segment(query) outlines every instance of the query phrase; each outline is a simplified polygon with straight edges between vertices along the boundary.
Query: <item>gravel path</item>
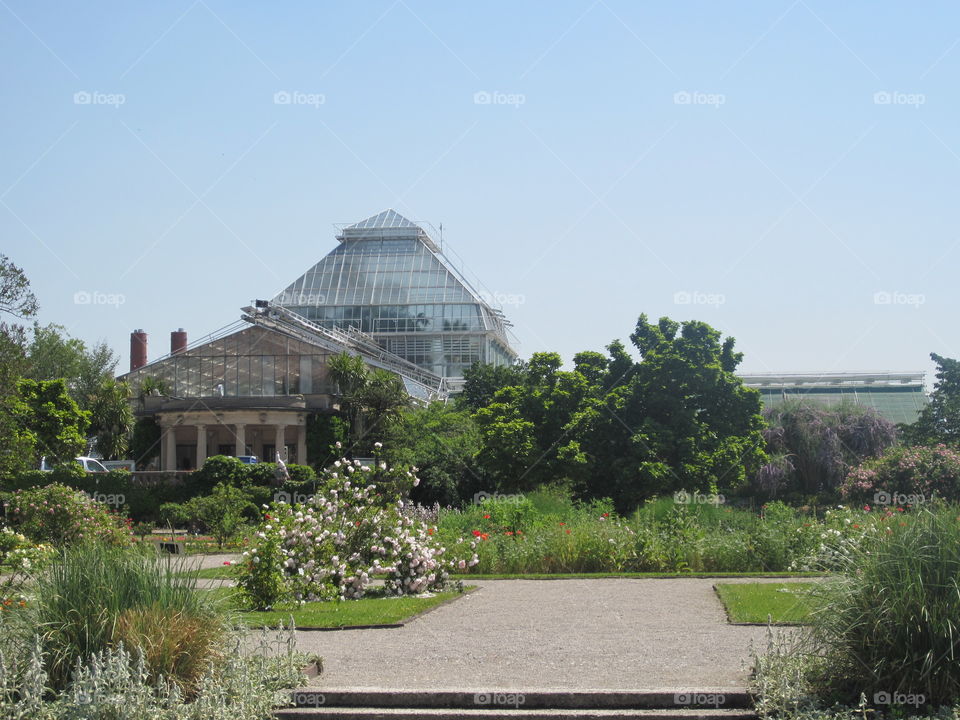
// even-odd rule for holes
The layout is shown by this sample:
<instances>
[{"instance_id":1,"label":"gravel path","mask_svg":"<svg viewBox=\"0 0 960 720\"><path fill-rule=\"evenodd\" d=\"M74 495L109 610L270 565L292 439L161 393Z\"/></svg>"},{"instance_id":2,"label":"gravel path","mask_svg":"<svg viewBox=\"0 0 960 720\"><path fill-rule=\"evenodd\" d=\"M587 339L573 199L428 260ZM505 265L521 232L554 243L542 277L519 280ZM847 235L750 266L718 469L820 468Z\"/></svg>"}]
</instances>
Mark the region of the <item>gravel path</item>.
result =
<instances>
[{"instance_id":1,"label":"gravel path","mask_svg":"<svg viewBox=\"0 0 960 720\"><path fill-rule=\"evenodd\" d=\"M452 688L468 690L577 689L633 690L667 688L746 687L753 641L759 649L765 644L766 628L727 625L723 609L712 588L720 579L587 579L539 581L519 580L477 581L478 590L396 629L298 633L298 649L323 656L325 671L313 684L328 688L386 688L409 689Z\"/></svg>"}]
</instances>

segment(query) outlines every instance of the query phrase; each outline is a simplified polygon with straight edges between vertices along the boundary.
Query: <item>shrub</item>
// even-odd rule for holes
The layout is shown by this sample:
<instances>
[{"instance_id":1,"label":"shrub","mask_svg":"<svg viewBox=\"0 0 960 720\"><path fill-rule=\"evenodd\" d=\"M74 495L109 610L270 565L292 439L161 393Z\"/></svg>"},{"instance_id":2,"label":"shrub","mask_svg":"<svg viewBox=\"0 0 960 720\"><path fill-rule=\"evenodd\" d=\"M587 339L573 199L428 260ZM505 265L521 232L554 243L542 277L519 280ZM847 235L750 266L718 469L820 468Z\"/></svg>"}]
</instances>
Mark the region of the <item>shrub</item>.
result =
<instances>
[{"instance_id":1,"label":"shrub","mask_svg":"<svg viewBox=\"0 0 960 720\"><path fill-rule=\"evenodd\" d=\"M249 501L246 493L240 489L223 483L218 483L210 496L192 498L183 508L189 521L198 523L217 540L219 547L235 536L243 525L248 512L255 514L257 509Z\"/></svg>"},{"instance_id":2,"label":"shrub","mask_svg":"<svg viewBox=\"0 0 960 720\"><path fill-rule=\"evenodd\" d=\"M112 514L103 504L93 500L83 492L58 484L52 484L44 487L19 490L12 494L8 502L7 514L10 525L35 542L66 546L93 540L115 545L130 543L130 532L125 522L119 516Z\"/></svg>"},{"instance_id":3,"label":"shrub","mask_svg":"<svg viewBox=\"0 0 960 720\"><path fill-rule=\"evenodd\" d=\"M897 439L895 426L872 409L847 402L834 406L811 405L793 400L768 408L763 413L768 425L764 432L768 453L772 459L759 470L754 480L754 488L761 496L774 498L792 493L811 495L822 493L834 494L849 470L865 459L877 456Z\"/></svg>"},{"instance_id":4,"label":"shrub","mask_svg":"<svg viewBox=\"0 0 960 720\"><path fill-rule=\"evenodd\" d=\"M30 626L39 630L45 669L55 690L65 686L77 661L116 646L123 638L168 646L157 658L176 658L180 652L193 653L199 662L218 653L226 625L211 596L194 590L192 579L181 573L183 567L157 555L92 542L65 550L48 571L37 576L33 601L28 605L26 617ZM201 646L192 641L170 648L173 639L185 626L204 627L203 632L197 631L206 642ZM142 632L151 620L163 617L170 621L179 615L176 628L171 628L169 636L157 625L153 635L147 636ZM195 668L184 660L172 664L190 670L184 675L164 675L170 680L188 686L195 678ZM155 675L168 670L148 665L148 670ZM145 650L148 660L152 651L148 646Z\"/></svg>"},{"instance_id":5,"label":"shrub","mask_svg":"<svg viewBox=\"0 0 960 720\"><path fill-rule=\"evenodd\" d=\"M947 704L960 700L960 665L956 661L956 625L960 612L960 522L957 517L957 508L937 503L908 515L893 515L899 519L865 542L849 544L842 560L843 577L822 586L811 636L815 650L824 660L812 680L813 686L836 694L845 701L854 704L863 692L870 699L877 693L922 694L929 704Z\"/></svg>"},{"instance_id":6,"label":"shrub","mask_svg":"<svg viewBox=\"0 0 960 720\"><path fill-rule=\"evenodd\" d=\"M463 569L467 566L466 552L476 541L460 538L441 546L433 536L435 531L403 513L409 491L418 482L410 471L387 468L384 463L374 468L361 467L359 461L341 460L320 481L326 489L307 504L274 503L265 513L252 547L244 555L239 584L248 602L257 607L270 607L285 597L300 601L362 597L375 576L383 576L388 594L414 594L442 587L455 562Z\"/></svg>"},{"instance_id":7,"label":"shrub","mask_svg":"<svg viewBox=\"0 0 960 720\"><path fill-rule=\"evenodd\" d=\"M254 467L246 464L234 457L218 455L207 458L202 467L192 473L191 478L200 494L207 494L217 483L224 483L237 487L243 486L247 481L249 474L249 468Z\"/></svg>"},{"instance_id":8,"label":"shrub","mask_svg":"<svg viewBox=\"0 0 960 720\"><path fill-rule=\"evenodd\" d=\"M960 453L941 444L931 447L923 446L890 448L882 457L865 462L849 473L841 489L843 495L850 498L886 504L908 504L903 499L898 503L899 496L913 496L921 502L934 496L951 500L960 500Z\"/></svg>"}]
</instances>

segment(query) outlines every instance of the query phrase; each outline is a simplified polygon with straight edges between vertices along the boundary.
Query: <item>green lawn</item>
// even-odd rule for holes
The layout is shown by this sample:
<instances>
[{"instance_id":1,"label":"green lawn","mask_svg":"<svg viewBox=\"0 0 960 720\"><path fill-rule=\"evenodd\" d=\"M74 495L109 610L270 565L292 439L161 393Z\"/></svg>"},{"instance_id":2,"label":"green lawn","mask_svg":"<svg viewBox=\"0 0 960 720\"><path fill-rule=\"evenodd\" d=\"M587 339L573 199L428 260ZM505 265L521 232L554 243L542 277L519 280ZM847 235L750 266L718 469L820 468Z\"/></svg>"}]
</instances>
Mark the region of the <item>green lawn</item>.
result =
<instances>
[{"instance_id":1,"label":"green lawn","mask_svg":"<svg viewBox=\"0 0 960 720\"><path fill-rule=\"evenodd\" d=\"M793 583L722 583L715 586L718 595L726 610L730 623L767 623L768 619L774 624L803 624L809 620L812 601L806 594L812 587L814 583L791 582Z\"/></svg>"},{"instance_id":2,"label":"green lawn","mask_svg":"<svg viewBox=\"0 0 960 720\"><path fill-rule=\"evenodd\" d=\"M220 588L201 592L210 592L222 597L228 605L233 606L242 622L251 627L276 626L281 623L288 624L291 616L298 628L344 628L354 626L381 625L402 623L429 609L461 597L461 593L453 591L443 592L424 598L412 596L396 597L368 597L357 600L306 603L301 606L285 605L271 611L250 611L240 609L235 600L237 590L233 588Z\"/></svg>"},{"instance_id":3,"label":"green lawn","mask_svg":"<svg viewBox=\"0 0 960 720\"><path fill-rule=\"evenodd\" d=\"M656 572L623 572L621 573L569 573L535 574L528 573L512 574L507 573L499 574L474 574L452 575L451 579L464 581L473 580L512 580L516 579L527 580L577 579L616 578L651 579L663 578L667 579L680 578L734 578L751 577L766 578L797 577L820 577L826 574L817 572L682 572L678 573Z\"/></svg>"}]
</instances>

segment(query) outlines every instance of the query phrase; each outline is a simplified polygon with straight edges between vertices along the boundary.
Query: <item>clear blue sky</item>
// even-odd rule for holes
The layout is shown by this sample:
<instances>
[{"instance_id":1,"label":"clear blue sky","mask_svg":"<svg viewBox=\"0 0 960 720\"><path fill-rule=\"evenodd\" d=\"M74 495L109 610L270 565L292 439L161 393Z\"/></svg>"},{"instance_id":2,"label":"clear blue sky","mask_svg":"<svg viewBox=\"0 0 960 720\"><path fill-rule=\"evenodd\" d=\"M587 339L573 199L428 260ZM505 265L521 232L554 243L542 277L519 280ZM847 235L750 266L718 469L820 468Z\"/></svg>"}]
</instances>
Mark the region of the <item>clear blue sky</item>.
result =
<instances>
[{"instance_id":1,"label":"clear blue sky","mask_svg":"<svg viewBox=\"0 0 960 720\"><path fill-rule=\"evenodd\" d=\"M354 222L390 206L414 220L443 224L446 243L505 305L525 356L542 349L571 355L628 336L639 314L702 319L737 339L745 372L930 370L929 351L960 357L958 305L960 146L960 11L954 3L694 2L427 3L404 0L360 3L177 1L159 3L0 1L0 250L24 267L42 304L41 321L61 323L83 340L106 339L128 364L128 333L139 326L151 333L150 359L167 352L170 331L183 325L193 340L232 321L252 298L272 296L335 246L333 223Z\"/></svg>"}]
</instances>

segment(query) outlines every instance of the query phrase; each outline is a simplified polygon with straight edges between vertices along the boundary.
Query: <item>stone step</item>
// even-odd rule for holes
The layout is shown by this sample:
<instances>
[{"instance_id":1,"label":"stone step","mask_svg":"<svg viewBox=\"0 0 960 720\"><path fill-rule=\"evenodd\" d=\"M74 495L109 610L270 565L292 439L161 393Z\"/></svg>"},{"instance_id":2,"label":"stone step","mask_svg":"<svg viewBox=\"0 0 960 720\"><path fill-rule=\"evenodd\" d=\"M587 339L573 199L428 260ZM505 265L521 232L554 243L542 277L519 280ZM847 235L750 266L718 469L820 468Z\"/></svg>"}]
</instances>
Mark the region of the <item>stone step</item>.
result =
<instances>
[{"instance_id":1,"label":"stone step","mask_svg":"<svg viewBox=\"0 0 960 720\"><path fill-rule=\"evenodd\" d=\"M278 720L322 720L335 718L339 720L594 720L612 720L618 718L638 720L756 720L755 712L745 709L685 708L674 709L584 708L527 708L517 707L451 708L375 708L322 706L290 708L275 710L274 717Z\"/></svg>"},{"instance_id":2,"label":"stone step","mask_svg":"<svg viewBox=\"0 0 960 720\"><path fill-rule=\"evenodd\" d=\"M486 713L493 710L514 709L527 711L536 709L557 710L664 710L674 712L688 711L743 710L752 708L751 697L743 688L667 689L624 691L608 690L524 690L514 689L497 691L485 690L420 690L410 689L388 690L365 688L330 688L304 687L291 692L290 696L296 708L351 708L471 710Z\"/></svg>"}]
</instances>

